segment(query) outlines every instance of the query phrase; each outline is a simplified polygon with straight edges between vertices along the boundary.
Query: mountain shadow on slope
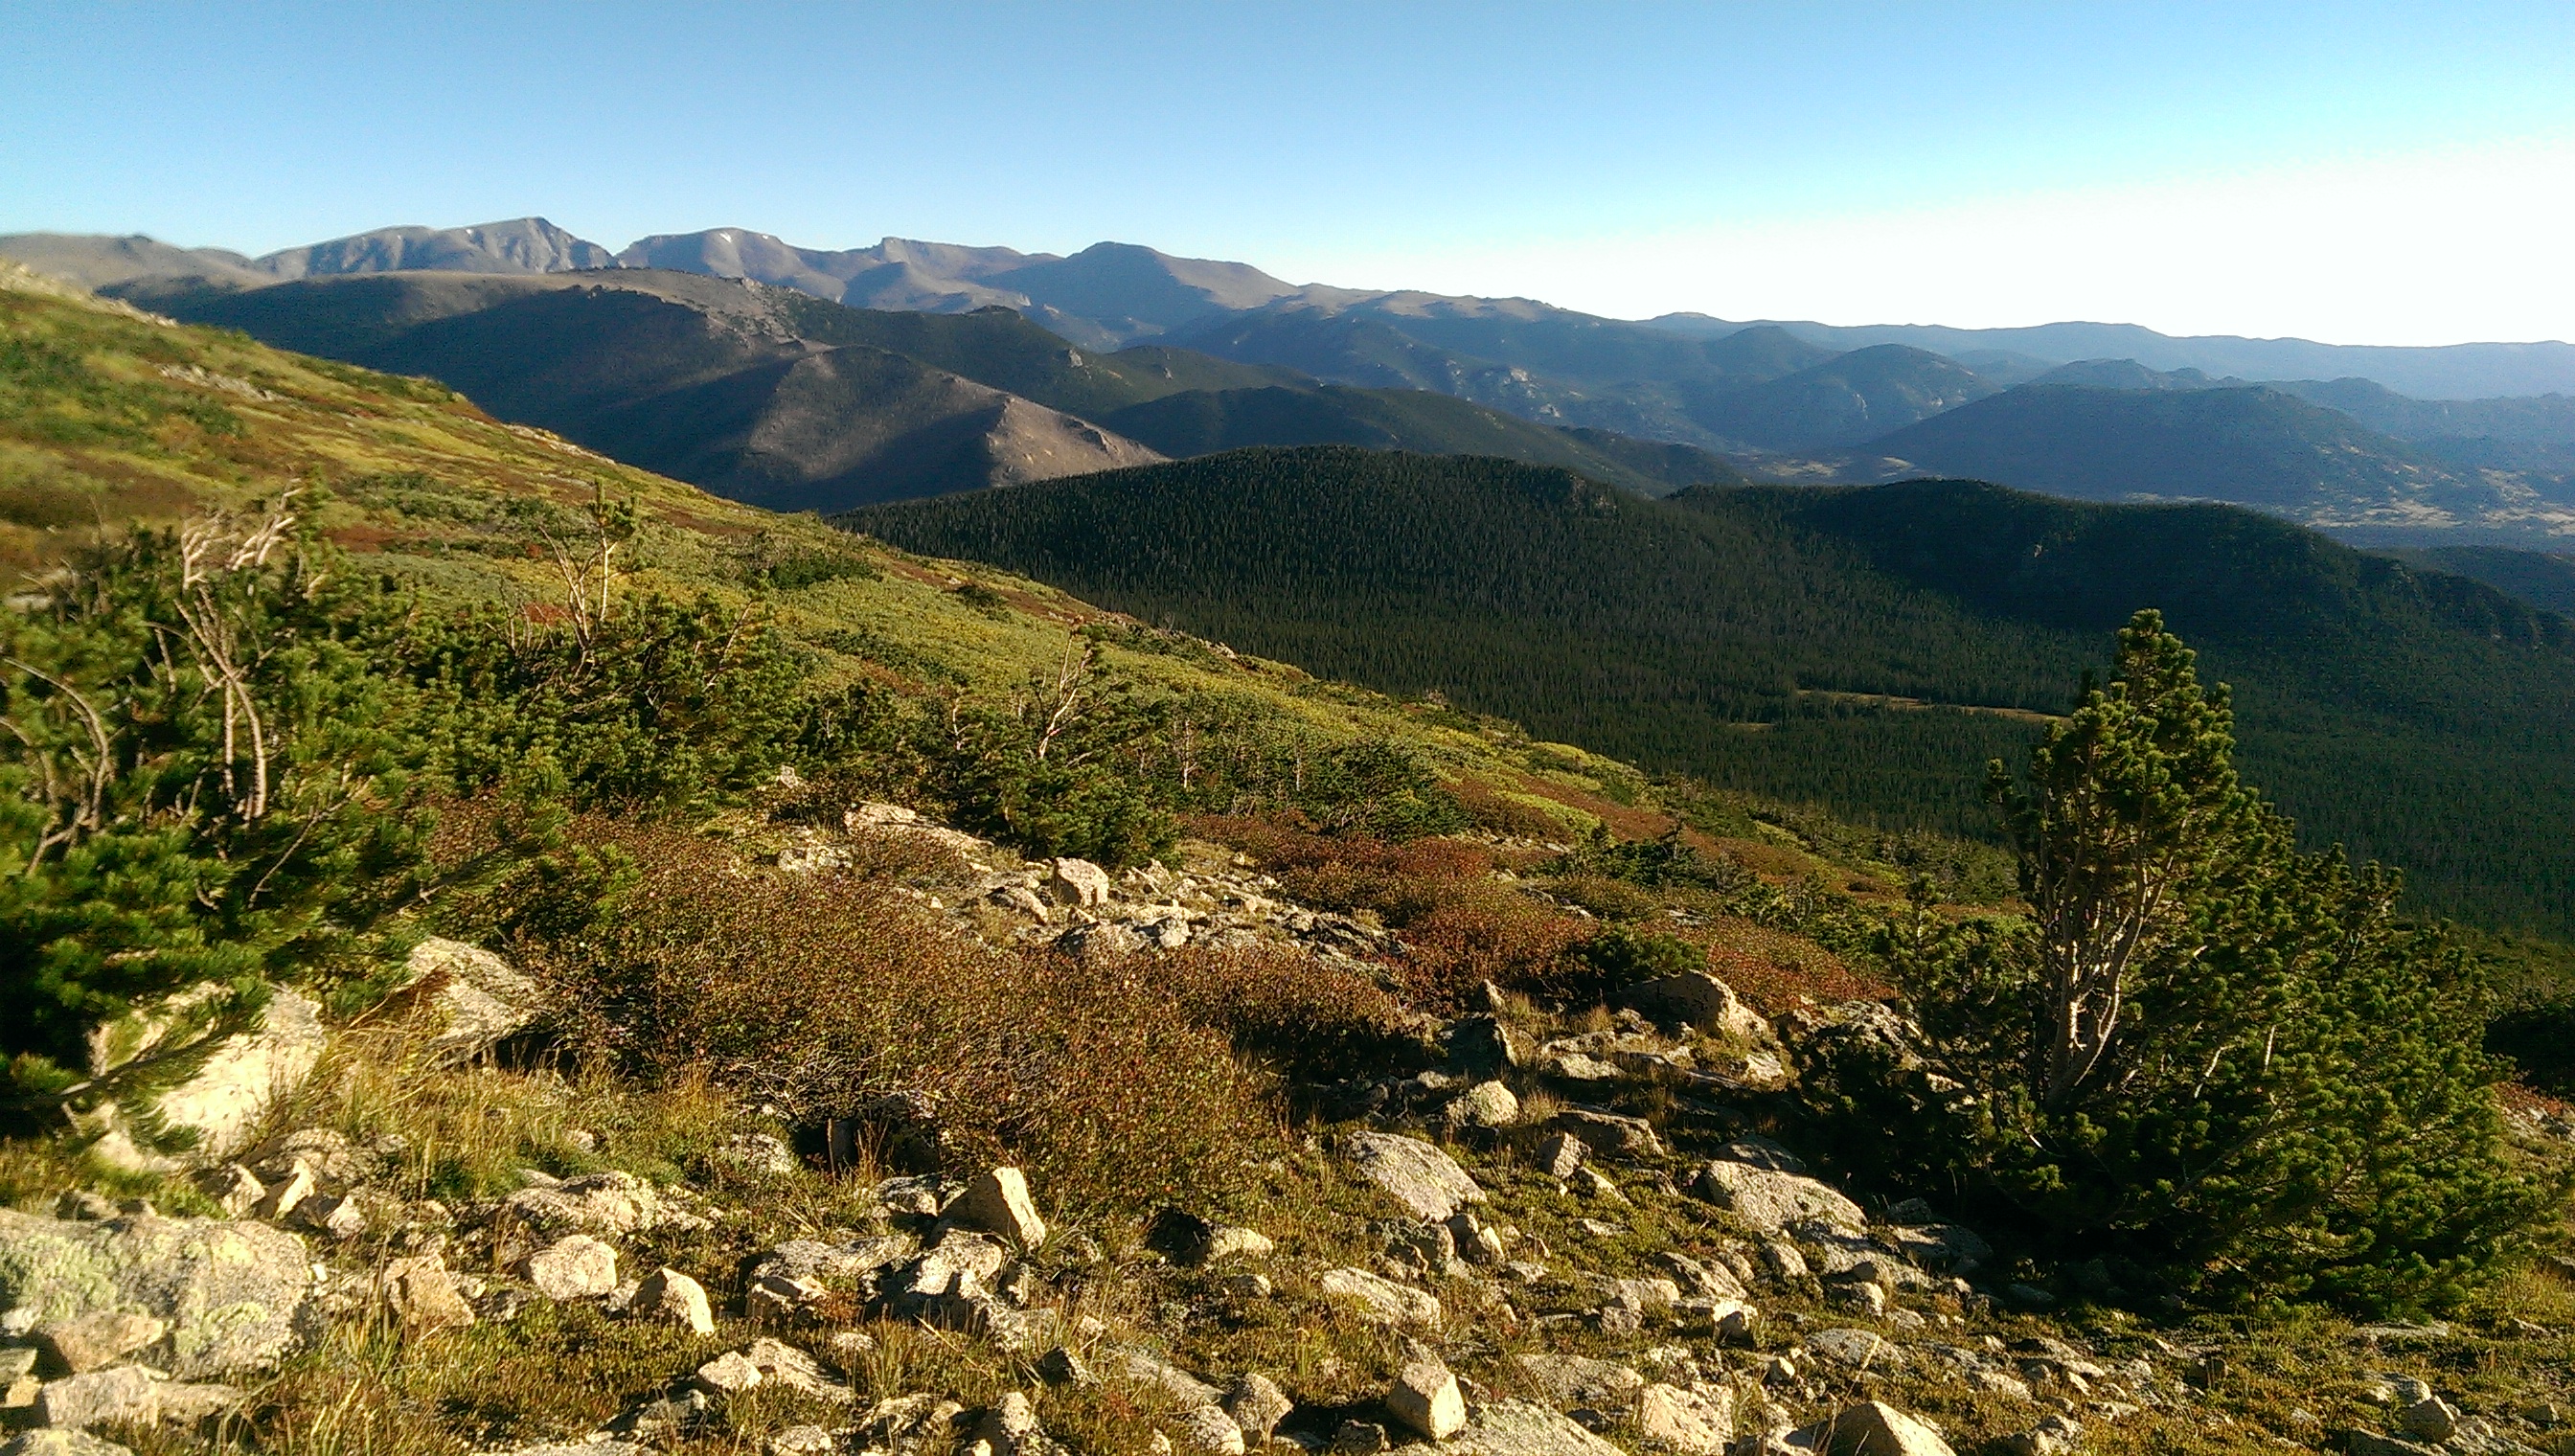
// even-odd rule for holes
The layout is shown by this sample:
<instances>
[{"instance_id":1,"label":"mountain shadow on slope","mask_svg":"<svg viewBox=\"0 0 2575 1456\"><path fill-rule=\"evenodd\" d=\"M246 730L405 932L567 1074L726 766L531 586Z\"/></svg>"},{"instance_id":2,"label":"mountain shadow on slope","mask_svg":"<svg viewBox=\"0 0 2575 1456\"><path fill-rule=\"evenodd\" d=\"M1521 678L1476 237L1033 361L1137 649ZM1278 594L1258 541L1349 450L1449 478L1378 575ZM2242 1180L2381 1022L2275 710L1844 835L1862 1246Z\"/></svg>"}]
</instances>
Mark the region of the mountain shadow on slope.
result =
<instances>
[{"instance_id":1,"label":"mountain shadow on slope","mask_svg":"<svg viewBox=\"0 0 2575 1456\"><path fill-rule=\"evenodd\" d=\"M2062 710L2118 623L2139 606L2158 606L2202 652L2206 676L2236 682L2247 770L2316 836L2409 867L2418 902L2504 926L2575 926L2575 667L2566 624L2475 583L2367 557L2297 528L2230 508L2089 506L1952 481L1855 490L1703 489L1661 503L1619 494L1557 469L1325 448L1252 451L856 513L844 523L918 551L994 562L1133 613L1336 676L1519 719L1536 732L1886 824L1989 831L1980 786L1985 759L2017 755L2044 715Z\"/></svg>"}]
</instances>

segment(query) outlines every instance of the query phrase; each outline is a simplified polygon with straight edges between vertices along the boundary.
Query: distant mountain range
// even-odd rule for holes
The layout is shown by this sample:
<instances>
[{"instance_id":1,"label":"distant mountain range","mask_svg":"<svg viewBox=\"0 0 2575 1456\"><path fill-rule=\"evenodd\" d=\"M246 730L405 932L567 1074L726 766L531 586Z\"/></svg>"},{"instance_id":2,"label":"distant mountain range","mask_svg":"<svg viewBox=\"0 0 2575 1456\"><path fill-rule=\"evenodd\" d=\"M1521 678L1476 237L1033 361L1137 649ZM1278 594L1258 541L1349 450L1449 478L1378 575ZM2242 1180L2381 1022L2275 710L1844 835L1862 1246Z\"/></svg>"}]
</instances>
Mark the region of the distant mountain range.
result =
<instances>
[{"instance_id":1,"label":"distant mountain range","mask_svg":"<svg viewBox=\"0 0 2575 1456\"><path fill-rule=\"evenodd\" d=\"M1068 256L891 239L866 249L814 250L741 228L649 237L614 252L536 218L454 229L393 228L253 258L138 239L32 234L0 239L0 255L187 319L237 325L271 342L443 377L490 407L747 500L828 508L1098 468L1135 450L1172 456L1251 445L1341 443L1433 453L1490 453L1654 493L1746 475L1811 484L1967 473L2090 499L2234 500L2374 542L2566 544L2575 532L2575 345L2547 344L2385 349L2227 338L2175 339L2128 325L2064 324L2006 331L1730 322L1691 314L1620 322L1531 302L1289 284L1252 267L1107 242ZM441 285L397 294L331 293L334 280L478 276L584 288L550 299ZM999 308L1038 328L1008 351L956 354L977 333L885 321L974 318ZM636 299L708 316L665 339ZM772 292L690 293L686 277L748 280ZM880 349L949 379L883 360L865 370L851 348ZM363 340L346 332L371 307L380 315Z\"/></svg>"}]
</instances>

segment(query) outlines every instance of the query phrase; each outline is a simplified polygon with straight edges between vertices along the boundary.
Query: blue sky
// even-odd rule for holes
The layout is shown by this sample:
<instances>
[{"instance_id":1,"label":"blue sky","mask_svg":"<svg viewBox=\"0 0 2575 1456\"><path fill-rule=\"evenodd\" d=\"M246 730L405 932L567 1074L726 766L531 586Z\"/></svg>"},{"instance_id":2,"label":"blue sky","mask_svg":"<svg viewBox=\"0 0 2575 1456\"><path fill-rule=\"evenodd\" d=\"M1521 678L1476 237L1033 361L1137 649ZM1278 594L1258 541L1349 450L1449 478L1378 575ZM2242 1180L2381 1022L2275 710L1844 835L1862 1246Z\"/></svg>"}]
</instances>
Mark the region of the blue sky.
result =
<instances>
[{"instance_id":1,"label":"blue sky","mask_svg":"<svg viewBox=\"0 0 2575 1456\"><path fill-rule=\"evenodd\" d=\"M255 252L398 222L457 224L537 213L615 248L642 234L739 225L830 248L897 235L1065 252L1105 238L1252 262L1290 280L1524 295L1630 317L1660 312L1985 325L2112 317L2178 332L2294 333L2352 343L2575 336L2575 5L1933 5L1656 6L1372 5L68 5L19 0L0 8L0 229L126 232Z\"/></svg>"}]
</instances>

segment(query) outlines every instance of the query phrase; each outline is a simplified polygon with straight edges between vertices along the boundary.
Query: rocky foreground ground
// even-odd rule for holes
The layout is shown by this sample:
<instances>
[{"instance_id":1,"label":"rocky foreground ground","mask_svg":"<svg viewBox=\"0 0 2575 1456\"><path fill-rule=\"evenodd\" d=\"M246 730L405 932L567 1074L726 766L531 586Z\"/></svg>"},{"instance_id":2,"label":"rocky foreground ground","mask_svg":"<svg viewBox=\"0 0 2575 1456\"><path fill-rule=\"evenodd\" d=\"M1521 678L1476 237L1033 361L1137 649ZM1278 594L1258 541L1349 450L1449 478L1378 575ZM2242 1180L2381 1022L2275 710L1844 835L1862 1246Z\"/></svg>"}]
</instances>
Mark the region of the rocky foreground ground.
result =
<instances>
[{"instance_id":1,"label":"rocky foreground ground","mask_svg":"<svg viewBox=\"0 0 2575 1456\"><path fill-rule=\"evenodd\" d=\"M1174 1200L1130 1215L1058 1207L1015 1166L895 1166L938 1132L898 1099L813 1126L715 1096L702 1104L704 1157L668 1174L511 1168L515 1188L456 1203L409 1196L398 1173L434 1152L359 1115L358 1042L290 993L158 1107L208 1132L195 1159L156 1159L113 1131L102 1145L175 1201L72 1188L42 1211L0 1211L0 1370L15 1456L111 1456L300 1431L303 1449L358 1447L296 1414L342 1359L450 1367L429 1417L446 1449L580 1456L761 1447L780 1456L1033 1456L1067 1450L1532 1456L2024 1453L2152 1449L2150 1431L2238 1432L2206 1449L2485 1453L2566 1450L2547 1399L2502 1400L2431 1377L2466 1334L2438 1325L2361 1328L2361 1356L2264 1429L2220 1395L2248 1345L2090 1303L2099 1268L2038 1268L1916 1200L1864 1206L1754 1127L1815 1037L1904 1037L1892 1011L1873 1001L1765 1018L1714 976L1691 972L1631 986L1614 1008L1552 1014L1494 991L1481 1011L1419 1024L1427 1069L1362 1068L1297 1090L1310 1112L1224 1208ZM1255 867L1215 855L1119 878L1077 859L1032 864L892 806L868 805L771 853L786 872L833 873L873 836L926 836L960 855L961 872L918 893L954 930L1114 958L1190 943L1288 942L1356 965L1383 937L1365 919L1296 905ZM537 984L485 950L434 940L416 950L402 1008L408 1096L477 1096L480 1116L517 1125L531 1106L589 1109L553 1070L493 1064L546 1010ZM651 1158L641 1136L563 1114L544 1124L557 1168ZM2538 1326L2479 1339L2554 1338Z\"/></svg>"}]
</instances>

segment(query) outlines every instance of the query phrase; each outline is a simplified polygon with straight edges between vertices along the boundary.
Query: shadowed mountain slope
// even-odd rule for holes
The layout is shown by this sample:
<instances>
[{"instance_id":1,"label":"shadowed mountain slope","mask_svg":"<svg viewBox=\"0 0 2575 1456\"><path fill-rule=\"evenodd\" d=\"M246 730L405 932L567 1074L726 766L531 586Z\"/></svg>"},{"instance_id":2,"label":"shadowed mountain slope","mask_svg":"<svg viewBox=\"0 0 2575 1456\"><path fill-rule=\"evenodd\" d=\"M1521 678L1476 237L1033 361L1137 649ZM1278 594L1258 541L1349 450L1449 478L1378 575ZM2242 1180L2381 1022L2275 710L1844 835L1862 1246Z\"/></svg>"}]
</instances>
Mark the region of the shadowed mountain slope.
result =
<instances>
[{"instance_id":1,"label":"shadowed mountain slope","mask_svg":"<svg viewBox=\"0 0 2575 1456\"><path fill-rule=\"evenodd\" d=\"M2088 500L2201 499L2251 506L2315 526L2386 530L2491 529L2542 533L2575 529L2575 508L2549 501L2524 480L2485 476L2448 467L2341 415L2266 387L2128 390L2031 384L1928 419L1870 442L1868 449L1938 474L1977 477L2024 489Z\"/></svg>"},{"instance_id":2,"label":"shadowed mountain slope","mask_svg":"<svg viewBox=\"0 0 2575 1456\"><path fill-rule=\"evenodd\" d=\"M1554 429L1444 395L1418 390L1369 390L1329 385L1314 387L1185 392L1102 416L1103 425L1172 457L1190 457L1247 447L1338 444L1430 454L1484 456L1565 468L1591 479L1657 496L1698 485L1741 482L1743 478L1720 457L1691 447L1640 441L1606 432Z\"/></svg>"},{"instance_id":3,"label":"shadowed mountain slope","mask_svg":"<svg viewBox=\"0 0 2575 1456\"><path fill-rule=\"evenodd\" d=\"M1517 464L1319 449L1254 451L856 513L848 524L916 550L989 561L1261 653L1289 656L1392 692L1425 693L1730 785L1828 804L1847 814L1972 831L1987 824L1975 763L2016 752L2041 715L2061 710L2112 628L2136 607L2163 605L2219 678L2240 678L2248 770L2314 833L2411 867L2422 900L2503 924L2575 924L2575 664L2568 625L2468 580L2416 573L2256 515L2218 507L2107 507L2047 500L1968 483L1933 483L1851 491L1713 490L1648 502Z\"/></svg>"}]
</instances>

